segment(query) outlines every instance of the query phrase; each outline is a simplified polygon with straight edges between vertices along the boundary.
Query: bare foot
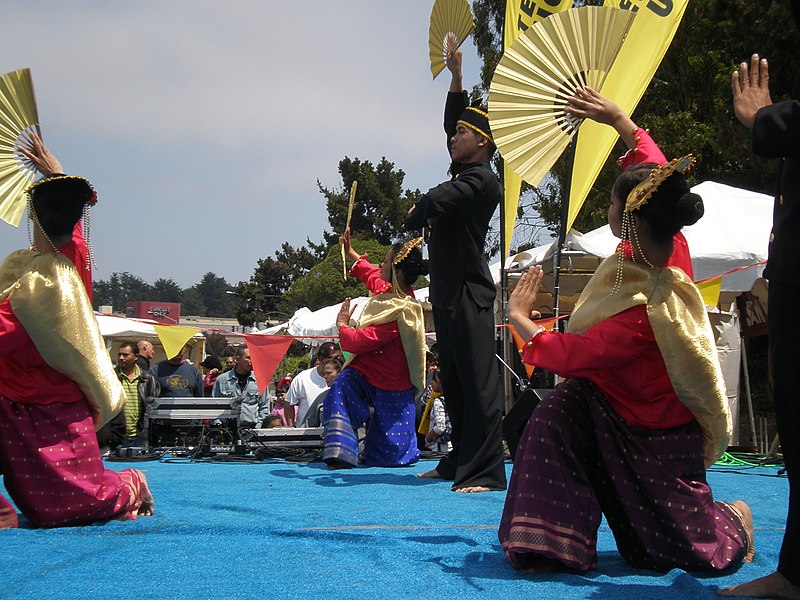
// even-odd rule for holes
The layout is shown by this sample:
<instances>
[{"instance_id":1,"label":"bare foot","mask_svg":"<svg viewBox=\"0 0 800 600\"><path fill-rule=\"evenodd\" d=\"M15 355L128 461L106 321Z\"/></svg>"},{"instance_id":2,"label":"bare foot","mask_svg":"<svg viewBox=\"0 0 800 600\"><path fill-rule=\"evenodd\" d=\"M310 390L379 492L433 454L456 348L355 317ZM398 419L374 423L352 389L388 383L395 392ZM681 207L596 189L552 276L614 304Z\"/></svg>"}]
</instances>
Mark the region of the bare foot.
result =
<instances>
[{"instance_id":1,"label":"bare foot","mask_svg":"<svg viewBox=\"0 0 800 600\"><path fill-rule=\"evenodd\" d=\"M483 486L470 486L452 490L461 493L473 493L486 492L495 491L490 488Z\"/></svg>"},{"instance_id":2,"label":"bare foot","mask_svg":"<svg viewBox=\"0 0 800 600\"><path fill-rule=\"evenodd\" d=\"M773 598L779 599L796 600L800 599L800 587L793 584L777 571L769 575L751 581L747 583L716 591L719 596L736 597Z\"/></svg>"},{"instance_id":3,"label":"bare foot","mask_svg":"<svg viewBox=\"0 0 800 600\"><path fill-rule=\"evenodd\" d=\"M9 512L9 514L0 515L0 530L5 529L18 528L18 515L14 512Z\"/></svg>"},{"instance_id":4,"label":"bare foot","mask_svg":"<svg viewBox=\"0 0 800 600\"><path fill-rule=\"evenodd\" d=\"M139 516L152 516L154 513L154 498L150 490L144 473L141 473L142 484L145 491L143 500L137 514Z\"/></svg>"},{"instance_id":5,"label":"bare foot","mask_svg":"<svg viewBox=\"0 0 800 600\"><path fill-rule=\"evenodd\" d=\"M737 500L732 503L732 506L736 508L741 515L749 548L742 562L751 563L755 555L754 532L753 519L750 507L742 500Z\"/></svg>"},{"instance_id":6,"label":"bare foot","mask_svg":"<svg viewBox=\"0 0 800 600\"><path fill-rule=\"evenodd\" d=\"M423 478L442 479L442 477L436 469L435 469L422 473L417 474L418 479L419 478Z\"/></svg>"}]
</instances>

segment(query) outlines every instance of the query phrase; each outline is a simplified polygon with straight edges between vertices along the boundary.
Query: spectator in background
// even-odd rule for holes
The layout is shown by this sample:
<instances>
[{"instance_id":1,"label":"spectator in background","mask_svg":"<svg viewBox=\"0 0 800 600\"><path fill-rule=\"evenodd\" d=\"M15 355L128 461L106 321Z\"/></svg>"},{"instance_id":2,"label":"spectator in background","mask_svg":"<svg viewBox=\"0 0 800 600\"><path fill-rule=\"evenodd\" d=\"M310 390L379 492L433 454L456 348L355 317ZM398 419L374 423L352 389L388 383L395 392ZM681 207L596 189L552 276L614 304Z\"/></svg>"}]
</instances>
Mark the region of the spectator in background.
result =
<instances>
[{"instance_id":1,"label":"spectator in background","mask_svg":"<svg viewBox=\"0 0 800 600\"><path fill-rule=\"evenodd\" d=\"M292 426L298 426L304 420L310 406L317 396L327 388L324 376L325 363L330 359L336 357L341 363L342 359L341 350L334 342L324 342L319 348L316 354L317 365L302 371L294 377L289 387L286 397L287 407L286 411L287 425Z\"/></svg>"},{"instance_id":2,"label":"spectator in background","mask_svg":"<svg viewBox=\"0 0 800 600\"><path fill-rule=\"evenodd\" d=\"M425 440L427 449L434 452L448 452L453 448L450 439L452 430L449 417L447 413L446 402L438 375L438 372L434 371L431 386L431 393L428 403L430 406L427 411L429 426L425 436Z\"/></svg>"},{"instance_id":3,"label":"spectator in background","mask_svg":"<svg viewBox=\"0 0 800 600\"><path fill-rule=\"evenodd\" d=\"M121 383L126 397L124 409L102 428L97 433L98 442L101 448L107 448L112 451L121 445L140 445L145 442L141 438L146 407L146 401L148 397L157 397L160 389L158 382L150 372L141 369L138 364L138 345L133 342L124 342L119 346L117 364L115 372Z\"/></svg>"},{"instance_id":4,"label":"spectator in background","mask_svg":"<svg viewBox=\"0 0 800 600\"><path fill-rule=\"evenodd\" d=\"M288 425L286 418L286 412L287 406L285 398L289 385L283 386L279 384L275 389L275 403L272 409L272 413L278 415L281 419L284 426Z\"/></svg>"},{"instance_id":5,"label":"spectator in background","mask_svg":"<svg viewBox=\"0 0 800 600\"><path fill-rule=\"evenodd\" d=\"M233 368L219 376L216 380L212 394L213 397L226 397L232 399L231 404L233 408L240 407L240 413L238 421L239 428L254 428L263 422L265 418L270 412L270 399L266 388L263 394L259 393L258 385L252 369L252 363L249 349L241 346L237 351L236 364Z\"/></svg>"},{"instance_id":6,"label":"spectator in background","mask_svg":"<svg viewBox=\"0 0 800 600\"><path fill-rule=\"evenodd\" d=\"M150 341L144 340L137 341L138 353L136 364L144 371L150 370L151 362L155 355L155 350L153 345Z\"/></svg>"},{"instance_id":7,"label":"spectator in background","mask_svg":"<svg viewBox=\"0 0 800 600\"><path fill-rule=\"evenodd\" d=\"M434 377L438 370L438 346L434 342L426 353L426 371L425 388L417 397L415 401L415 427L417 431L417 440L419 451L427 450L427 443L426 439L427 431L427 427L423 428L421 426L426 409L428 400L431 394L431 385Z\"/></svg>"},{"instance_id":8,"label":"spectator in background","mask_svg":"<svg viewBox=\"0 0 800 600\"><path fill-rule=\"evenodd\" d=\"M270 428L277 428L285 426L280 416L276 414L270 414L265 417L261 426L263 429Z\"/></svg>"},{"instance_id":9,"label":"spectator in background","mask_svg":"<svg viewBox=\"0 0 800 600\"><path fill-rule=\"evenodd\" d=\"M211 397L216 380L222 371L222 367L220 361L215 356L207 355L201 363L201 366L203 370L203 381L204 397Z\"/></svg>"},{"instance_id":10,"label":"spectator in background","mask_svg":"<svg viewBox=\"0 0 800 600\"><path fill-rule=\"evenodd\" d=\"M228 371L234 367L236 362L236 351L230 348L228 348L223 351L223 355L224 371Z\"/></svg>"},{"instance_id":11,"label":"spectator in background","mask_svg":"<svg viewBox=\"0 0 800 600\"><path fill-rule=\"evenodd\" d=\"M328 393L333 382L342 370L342 362L336 358L332 358L326 362L324 369L323 377L326 382L327 388L319 394L310 407L304 420L300 426L305 427L318 427L322 426L322 409L324 400Z\"/></svg>"},{"instance_id":12,"label":"spectator in background","mask_svg":"<svg viewBox=\"0 0 800 600\"><path fill-rule=\"evenodd\" d=\"M195 366L184 360L184 356L188 355L189 345L187 344L174 356L151 367L150 371L158 380L160 387L159 397L203 397L203 379L201 373Z\"/></svg>"}]
</instances>

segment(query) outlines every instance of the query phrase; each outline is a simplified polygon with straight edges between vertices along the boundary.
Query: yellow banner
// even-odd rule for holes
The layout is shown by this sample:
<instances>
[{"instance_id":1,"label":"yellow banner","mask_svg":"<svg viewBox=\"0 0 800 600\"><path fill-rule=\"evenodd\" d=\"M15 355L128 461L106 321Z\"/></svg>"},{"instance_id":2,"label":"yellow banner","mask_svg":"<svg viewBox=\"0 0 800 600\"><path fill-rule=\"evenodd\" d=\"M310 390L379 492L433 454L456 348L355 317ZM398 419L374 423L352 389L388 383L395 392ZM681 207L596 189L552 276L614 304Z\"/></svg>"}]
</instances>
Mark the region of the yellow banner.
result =
<instances>
[{"instance_id":1,"label":"yellow banner","mask_svg":"<svg viewBox=\"0 0 800 600\"><path fill-rule=\"evenodd\" d=\"M510 47L517 38L533 24L555 13L571 8L574 0L506 0L504 35L504 49ZM521 189L521 178L504 163L504 212L502 218L505 241L502 257L506 257L509 254L518 207Z\"/></svg>"},{"instance_id":2,"label":"yellow banner","mask_svg":"<svg viewBox=\"0 0 800 600\"><path fill-rule=\"evenodd\" d=\"M574 0L506 0L504 36L504 48L508 48L517 38L533 24L555 13L571 8Z\"/></svg>"},{"instance_id":3,"label":"yellow banner","mask_svg":"<svg viewBox=\"0 0 800 600\"><path fill-rule=\"evenodd\" d=\"M188 327L153 325L155 331L164 349L166 356L168 359L176 356L187 342L198 333L200 329Z\"/></svg>"},{"instance_id":4,"label":"yellow banner","mask_svg":"<svg viewBox=\"0 0 800 600\"><path fill-rule=\"evenodd\" d=\"M701 293L706 306L714 307L718 305L721 290L722 276L700 282L696 284Z\"/></svg>"},{"instance_id":5,"label":"yellow banner","mask_svg":"<svg viewBox=\"0 0 800 600\"><path fill-rule=\"evenodd\" d=\"M631 114L641 98L670 44L688 4L688 0L606 0L605 5L634 11L637 15L629 33L603 87L602 94L617 103L627 114ZM567 224L567 230L571 228L598 174L617 139L617 133L609 126L587 120L582 123L577 137Z\"/></svg>"}]
</instances>

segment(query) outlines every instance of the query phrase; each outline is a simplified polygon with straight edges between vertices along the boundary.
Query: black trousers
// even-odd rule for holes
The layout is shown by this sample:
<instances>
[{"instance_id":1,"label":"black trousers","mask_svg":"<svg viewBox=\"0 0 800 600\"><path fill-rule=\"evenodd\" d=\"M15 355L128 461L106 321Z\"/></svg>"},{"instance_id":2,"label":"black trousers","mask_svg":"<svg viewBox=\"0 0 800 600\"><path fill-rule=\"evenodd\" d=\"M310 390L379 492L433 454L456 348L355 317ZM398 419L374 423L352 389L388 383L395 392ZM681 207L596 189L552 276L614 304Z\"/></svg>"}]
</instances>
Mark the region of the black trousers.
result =
<instances>
[{"instance_id":1,"label":"black trousers","mask_svg":"<svg viewBox=\"0 0 800 600\"><path fill-rule=\"evenodd\" d=\"M795 585L800 585L800 485L797 480L800 473L800 444L797 439L800 434L800 389L797 384L796 372L800 363L800 316L797 311L800 286L770 281L769 285L768 308L768 322L772 387L779 438L789 481L789 505L785 533L779 557L778 571Z\"/></svg>"},{"instance_id":2,"label":"black trousers","mask_svg":"<svg viewBox=\"0 0 800 600\"><path fill-rule=\"evenodd\" d=\"M495 490L506 489L506 479L502 441L502 393L495 352L496 344L492 309L478 307L464 287L458 302L452 309L440 309L435 306L433 311L438 344L440 377L447 408L452 424L452 450L435 468L443 478L453 480L453 489L475 486L483 486Z\"/></svg>"}]
</instances>

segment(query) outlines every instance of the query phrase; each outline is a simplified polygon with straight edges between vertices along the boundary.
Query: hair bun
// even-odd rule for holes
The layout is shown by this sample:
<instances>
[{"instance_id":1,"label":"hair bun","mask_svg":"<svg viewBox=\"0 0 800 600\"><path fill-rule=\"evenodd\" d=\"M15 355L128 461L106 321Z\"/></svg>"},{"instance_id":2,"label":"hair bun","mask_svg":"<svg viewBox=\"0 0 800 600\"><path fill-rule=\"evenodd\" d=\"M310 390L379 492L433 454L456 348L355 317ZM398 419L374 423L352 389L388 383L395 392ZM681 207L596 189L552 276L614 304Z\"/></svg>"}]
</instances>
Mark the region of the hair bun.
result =
<instances>
[{"instance_id":1,"label":"hair bun","mask_svg":"<svg viewBox=\"0 0 800 600\"><path fill-rule=\"evenodd\" d=\"M704 214L704 206L703 199L696 193L688 192L679 199L675 206L675 219L683 226L689 226L695 224Z\"/></svg>"}]
</instances>

